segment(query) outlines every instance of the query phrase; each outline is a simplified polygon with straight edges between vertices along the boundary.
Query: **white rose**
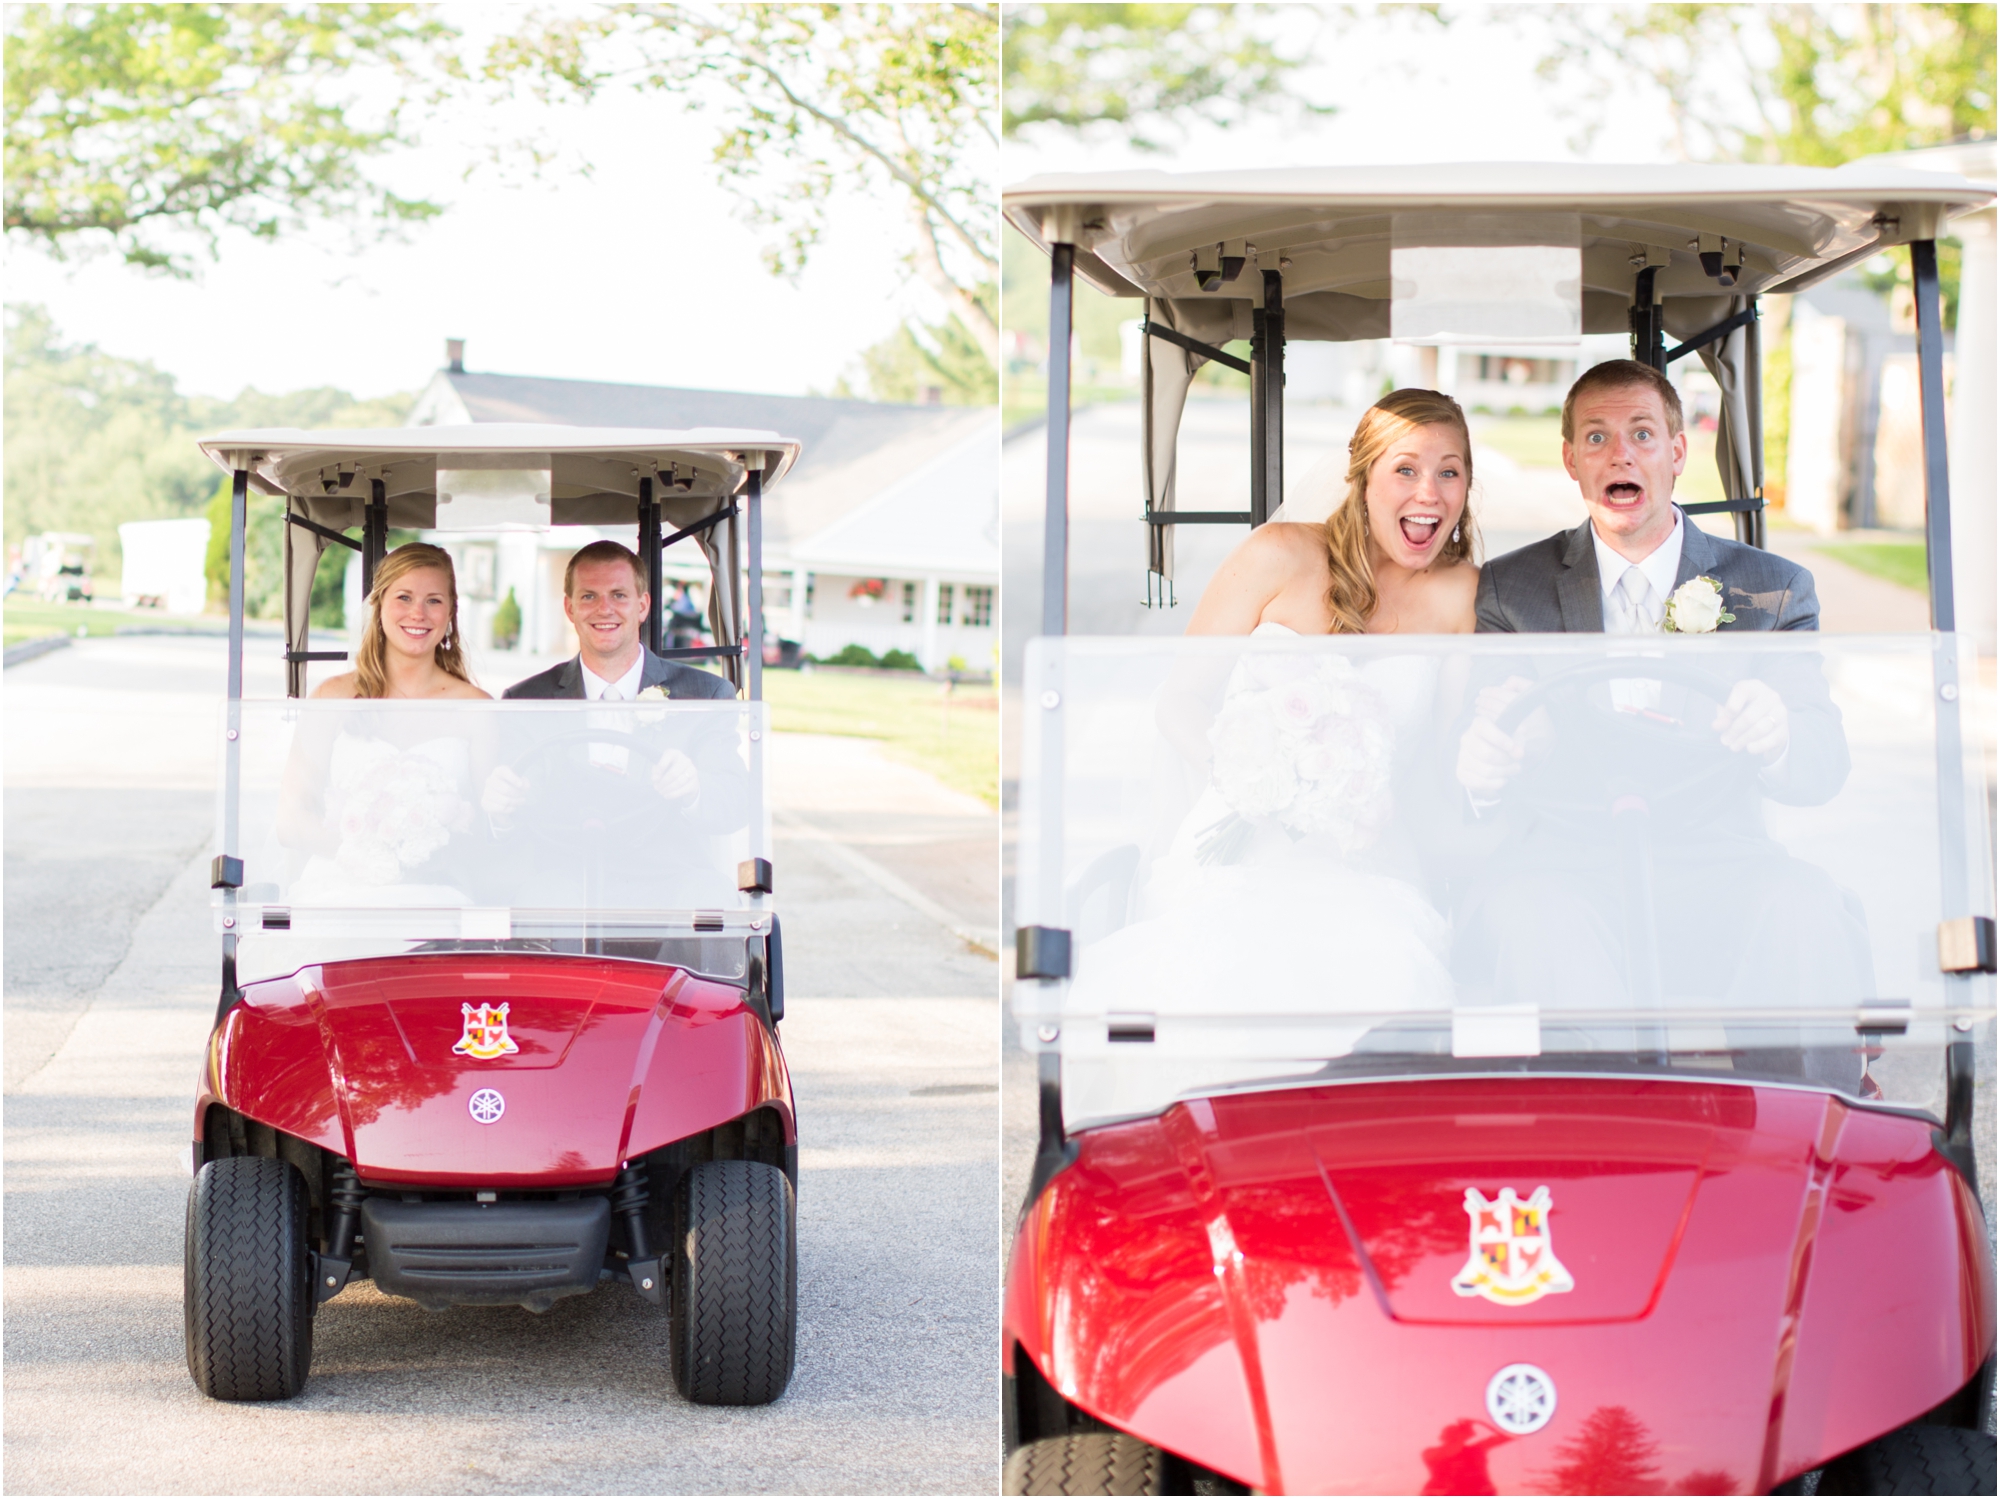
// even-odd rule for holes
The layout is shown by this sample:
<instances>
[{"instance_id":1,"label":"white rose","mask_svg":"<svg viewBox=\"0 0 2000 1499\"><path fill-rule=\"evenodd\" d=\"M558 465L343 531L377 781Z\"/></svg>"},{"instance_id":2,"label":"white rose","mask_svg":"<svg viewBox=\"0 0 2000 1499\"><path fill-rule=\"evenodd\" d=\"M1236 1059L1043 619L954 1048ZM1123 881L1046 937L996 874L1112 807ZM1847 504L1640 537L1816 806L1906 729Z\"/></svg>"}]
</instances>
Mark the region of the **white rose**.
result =
<instances>
[{"instance_id":1,"label":"white rose","mask_svg":"<svg viewBox=\"0 0 2000 1499\"><path fill-rule=\"evenodd\" d=\"M1676 633L1713 633L1724 616L1720 586L1714 579L1699 577L1682 584L1670 597L1666 621L1669 631Z\"/></svg>"}]
</instances>

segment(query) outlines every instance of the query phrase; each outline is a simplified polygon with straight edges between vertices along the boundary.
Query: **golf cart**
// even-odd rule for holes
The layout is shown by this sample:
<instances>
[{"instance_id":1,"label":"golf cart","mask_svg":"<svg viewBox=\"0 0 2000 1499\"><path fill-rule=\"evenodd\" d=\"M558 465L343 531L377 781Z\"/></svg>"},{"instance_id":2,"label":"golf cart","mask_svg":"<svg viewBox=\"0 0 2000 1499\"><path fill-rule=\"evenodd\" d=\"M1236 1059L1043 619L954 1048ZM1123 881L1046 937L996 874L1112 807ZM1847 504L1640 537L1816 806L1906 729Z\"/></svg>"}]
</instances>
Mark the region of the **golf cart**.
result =
<instances>
[{"instance_id":1,"label":"golf cart","mask_svg":"<svg viewBox=\"0 0 2000 1499\"><path fill-rule=\"evenodd\" d=\"M762 495L797 460L798 444L769 432L492 425L322 432L231 431L200 445L232 477L229 663L214 909L221 950L221 997L194 1108L185 1287L187 1365L201 1391L221 1400L289 1399L306 1385L316 1309L359 1279L428 1308L517 1305L533 1312L617 1281L666 1313L667 1363L683 1396L710 1405L769 1403L785 1390L795 1355L797 1125L778 1029L785 1008L778 918L773 910L761 634ZM710 647L661 651L659 608L645 626L656 653L719 659L741 698L601 702L306 699L308 663L346 660L309 642L312 577L329 546L357 549L367 592L395 527L482 533L634 525L656 601L664 548L694 537L710 566ZM245 526L251 488L283 497L287 698L246 701L243 692ZM651 768L680 755L697 783L662 790ZM510 797L487 794L503 771Z\"/></svg>"},{"instance_id":2,"label":"golf cart","mask_svg":"<svg viewBox=\"0 0 2000 1499\"><path fill-rule=\"evenodd\" d=\"M1936 236L1993 193L1956 177L1892 169L1486 166L1042 176L1003 194L1005 215L1052 260L1042 631L1024 659L1015 1018L1039 1068L1040 1142L1006 1277L1002 1352L1008 1493L1119 1493L1991 1493L1995 1298L1991 1233L1978 1196L1973 1106L1994 1043L1992 881L1980 747L1963 710L1977 661L1954 632ZM1918 323L1932 632L1901 637L1780 633L1095 638L1067 635L1070 305L1075 279L1143 303L1144 531L1152 598L1168 598L1180 525L1261 526L1282 502L1285 346L1301 339L1569 347L1584 333L1630 332L1632 357L1657 369L1695 353L1720 386L1720 504L1740 542L1764 544L1759 297L1801 290L1889 247L1909 247ZM1248 509L1181 509L1174 441L1191 378L1212 361L1250 376ZM1496 722L1527 748L1506 794L1483 801L1452 776L1487 685L1526 683ZM1717 708L1747 678L1778 693L1791 716L1787 758L1762 766L1719 741Z\"/></svg>"}]
</instances>

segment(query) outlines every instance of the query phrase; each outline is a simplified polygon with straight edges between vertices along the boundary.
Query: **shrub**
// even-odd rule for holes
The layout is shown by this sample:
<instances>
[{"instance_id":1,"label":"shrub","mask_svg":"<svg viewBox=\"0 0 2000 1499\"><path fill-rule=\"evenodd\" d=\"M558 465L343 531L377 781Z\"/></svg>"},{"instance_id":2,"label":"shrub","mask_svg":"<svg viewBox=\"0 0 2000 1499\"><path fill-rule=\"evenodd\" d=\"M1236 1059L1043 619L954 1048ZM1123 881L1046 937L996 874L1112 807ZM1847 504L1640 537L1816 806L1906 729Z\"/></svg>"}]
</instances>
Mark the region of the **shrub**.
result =
<instances>
[{"instance_id":1,"label":"shrub","mask_svg":"<svg viewBox=\"0 0 2000 1499\"><path fill-rule=\"evenodd\" d=\"M518 643L522 625L522 616L514 588L510 586L507 596L496 609L491 624L492 643L495 649L512 650Z\"/></svg>"},{"instance_id":2,"label":"shrub","mask_svg":"<svg viewBox=\"0 0 2000 1499\"><path fill-rule=\"evenodd\" d=\"M920 662L912 653L898 649L892 649L880 658L880 666L887 669L914 671L921 671L922 667Z\"/></svg>"},{"instance_id":3,"label":"shrub","mask_svg":"<svg viewBox=\"0 0 2000 1499\"><path fill-rule=\"evenodd\" d=\"M850 643L830 657L821 658L821 664L856 667L876 667L882 664L872 651L858 643Z\"/></svg>"}]
</instances>

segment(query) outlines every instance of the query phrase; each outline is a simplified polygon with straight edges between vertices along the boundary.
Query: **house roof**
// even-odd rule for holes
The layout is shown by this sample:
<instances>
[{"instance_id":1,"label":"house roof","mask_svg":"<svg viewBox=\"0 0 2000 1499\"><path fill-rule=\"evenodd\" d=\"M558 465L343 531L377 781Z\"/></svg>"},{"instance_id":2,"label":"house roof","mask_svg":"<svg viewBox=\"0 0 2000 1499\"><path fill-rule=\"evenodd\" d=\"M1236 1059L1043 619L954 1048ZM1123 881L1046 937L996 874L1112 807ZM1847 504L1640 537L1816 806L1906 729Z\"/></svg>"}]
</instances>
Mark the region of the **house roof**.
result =
<instances>
[{"instance_id":1,"label":"house roof","mask_svg":"<svg viewBox=\"0 0 2000 1499\"><path fill-rule=\"evenodd\" d=\"M998 418L989 408L896 405L847 399L704 390L441 370L418 399L410 424L558 423L579 426L694 428L718 426L776 429L802 445L797 462L767 506L765 553L774 560L819 555L817 539L838 527L843 540L824 556L829 566L835 553L867 571L998 571L997 508ZM928 490L929 505L952 514L900 521L893 535L872 524L853 528L842 523L931 465L955 453L957 481ZM992 530L983 569L961 564L969 538L984 528ZM975 477L983 454L985 478Z\"/></svg>"},{"instance_id":2,"label":"house roof","mask_svg":"<svg viewBox=\"0 0 2000 1499\"><path fill-rule=\"evenodd\" d=\"M793 564L831 572L879 572L892 575L936 572L997 582L999 542L998 474L994 451L997 434L985 423L955 445L908 474L792 550Z\"/></svg>"}]
</instances>

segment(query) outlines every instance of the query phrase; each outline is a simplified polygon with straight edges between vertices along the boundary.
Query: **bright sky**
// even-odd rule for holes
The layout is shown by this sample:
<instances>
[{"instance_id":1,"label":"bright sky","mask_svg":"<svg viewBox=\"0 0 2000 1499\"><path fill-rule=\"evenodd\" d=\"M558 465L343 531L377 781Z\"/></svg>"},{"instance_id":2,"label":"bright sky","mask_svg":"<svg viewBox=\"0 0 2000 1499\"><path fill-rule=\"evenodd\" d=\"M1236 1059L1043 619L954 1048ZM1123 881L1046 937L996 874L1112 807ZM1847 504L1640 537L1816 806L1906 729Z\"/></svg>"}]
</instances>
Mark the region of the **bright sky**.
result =
<instances>
[{"instance_id":1,"label":"bright sky","mask_svg":"<svg viewBox=\"0 0 2000 1499\"><path fill-rule=\"evenodd\" d=\"M109 257L64 265L9 241L5 299L47 304L65 341L94 343L110 354L153 361L192 392L229 398L248 384L270 392L331 384L360 397L420 389L443 362L443 340L463 336L470 370L791 394L829 388L862 349L891 333L907 313L938 317L934 297L900 264L903 216L898 202L854 194L838 204L830 231L796 286L766 273L759 254L768 232L745 226L709 162L718 125L667 96L613 94L557 112L567 143L595 172L556 171L545 181L510 187L491 171L460 179L480 141L550 117L531 105L427 129L425 149L397 160L391 179L398 190L447 200L452 209L403 244L387 243L352 254L344 231L270 246L233 234L192 283L144 275ZM445 15L470 31L496 12L448 4Z\"/></svg>"},{"instance_id":2,"label":"bright sky","mask_svg":"<svg viewBox=\"0 0 2000 1499\"><path fill-rule=\"evenodd\" d=\"M1003 176L1008 184L1041 172L1142 168L1182 171L1321 164L1515 160L1668 161L1669 121L1662 101L1650 92L1631 91L1585 153L1571 147L1583 118L1563 116L1556 94L1533 73L1541 49L1531 27L1536 8L1497 7L1473 11L1446 29L1425 21L1412 12L1319 31L1316 66L1296 75L1296 92L1339 107L1331 117L1262 120L1227 130L1197 124L1164 151L1144 153L1107 142L1080 144L1058 137L1007 145ZM1302 8L1290 16L1299 39L1313 35L1312 17Z\"/></svg>"}]
</instances>

